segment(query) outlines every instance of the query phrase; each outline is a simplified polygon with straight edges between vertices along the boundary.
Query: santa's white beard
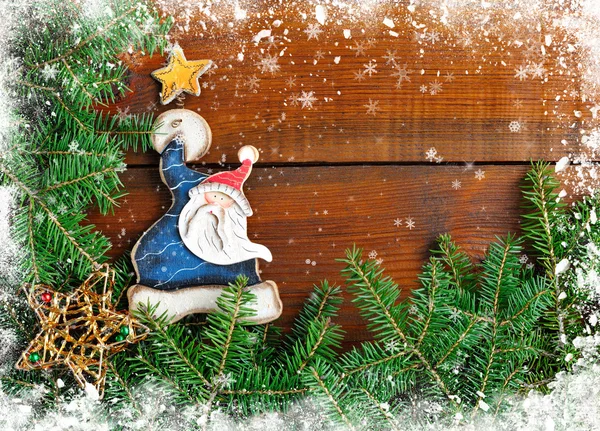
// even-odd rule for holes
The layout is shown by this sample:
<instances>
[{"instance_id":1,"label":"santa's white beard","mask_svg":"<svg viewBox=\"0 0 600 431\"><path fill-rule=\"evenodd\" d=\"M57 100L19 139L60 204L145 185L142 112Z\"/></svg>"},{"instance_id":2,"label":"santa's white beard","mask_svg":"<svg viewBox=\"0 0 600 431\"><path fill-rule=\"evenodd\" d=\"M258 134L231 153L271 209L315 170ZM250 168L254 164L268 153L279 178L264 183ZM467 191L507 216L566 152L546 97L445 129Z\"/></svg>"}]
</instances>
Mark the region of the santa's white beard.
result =
<instances>
[{"instance_id":1,"label":"santa's white beard","mask_svg":"<svg viewBox=\"0 0 600 431\"><path fill-rule=\"evenodd\" d=\"M179 219L179 232L186 247L197 256L206 261L214 264L225 265L237 263L255 258L261 258L267 261L272 261L272 255L265 246L251 242L247 236L247 220L242 210L235 202L230 208L224 208L216 204L207 204L205 200L199 196L190 200L183 209Z\"/></svg>"}]
</instances>

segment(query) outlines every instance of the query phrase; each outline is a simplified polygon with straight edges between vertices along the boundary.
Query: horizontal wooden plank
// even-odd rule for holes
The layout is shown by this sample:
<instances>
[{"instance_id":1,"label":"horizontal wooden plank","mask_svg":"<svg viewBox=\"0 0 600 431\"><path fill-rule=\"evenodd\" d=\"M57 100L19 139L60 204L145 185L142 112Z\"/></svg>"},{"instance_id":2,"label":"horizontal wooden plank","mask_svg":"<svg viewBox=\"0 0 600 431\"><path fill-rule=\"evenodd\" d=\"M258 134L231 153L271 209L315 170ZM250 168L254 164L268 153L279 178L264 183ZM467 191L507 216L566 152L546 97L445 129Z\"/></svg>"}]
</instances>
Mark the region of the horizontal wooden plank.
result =
<instances>
[{"instance_id":1,"label":"horizontal wooden plank","mask_svg":"<svg viewBox=\"0 0 600 431\"><path fill-rule=\"evenodd\" d=\"M257 2L245 19L236 21L220 9L221 20L203 19L204 26L174 35L189 59L211 58L218 66L200 79L203 87L201 97L186 96L185 108L200 111L213 129L213 148L203 161L211 163L235 159L235 151L240 145L251 144L261 149L263 162L347 162L426 161L426 151L433 147L444 161L527 161L531 158L557 160L568 152L577 150L579 121L574 112L580 109L578 76L560 64L571 60L565 50L556 47L560 37L541 54L543 34L534 28L495 29L495 37L474 32L466 35L421 16L425 29L415 28L414 18L405 8L389 5L372 11L372 18L330 19L320 27L313 18L302 19L302 13L314 16L314 6L303 2L293 5L275 5L271 2ZM151 58L134 55L123 57L131 66L130 87L134 90L110 109L125 112L161 112L175 107L175 102L165 108L158 103L159 84L150 77L150 72L160 67L166 59L158 54ZM156 155L129 153L129 164L155 164ZM272 35L255 43L252 39L263 29L270 29ZM383 23L384 16L394 21L394 37ZM306 32L316 25L321 32L314 38ZM516 77L518 68L527 68L526 77Z\"/></svg>"},{"instance_id":2,"label":"horizontal wooden plank","mask_svg":"<svg viewBox=\"0 0 600 431\"><path fill-rule=\"evenodd\" d=\"M437 165L433 166L366 166L255 168L247 184L247 195L256 213L248 219L249 239L268 246L274 256L273 263L261 262L262 278L277 281L285 308L280 324L288 328L311 290L312 284L324 279L337 283L344 283L339 273L343 266L334 259L344 257L344 250L355 244L365 249L365 254L382 259L382 265L404 290L404 296L417 284L417 275L438 235L447 232L476 259L481 259L489 243L495 236L518 231L521 198L519 184L526 171L527 166L452 166ZM139 168L128 169L122 176L128 195L112 215L104 217L93 211L88 219L113 242L112 256L119 256L126 250L131 249L139 236L157 220L171 205L170 193L161 181L157 168ZM347 297L337 320L348 330L348 344L369 338L364 323Z\"/></svg>"}]
</instances>

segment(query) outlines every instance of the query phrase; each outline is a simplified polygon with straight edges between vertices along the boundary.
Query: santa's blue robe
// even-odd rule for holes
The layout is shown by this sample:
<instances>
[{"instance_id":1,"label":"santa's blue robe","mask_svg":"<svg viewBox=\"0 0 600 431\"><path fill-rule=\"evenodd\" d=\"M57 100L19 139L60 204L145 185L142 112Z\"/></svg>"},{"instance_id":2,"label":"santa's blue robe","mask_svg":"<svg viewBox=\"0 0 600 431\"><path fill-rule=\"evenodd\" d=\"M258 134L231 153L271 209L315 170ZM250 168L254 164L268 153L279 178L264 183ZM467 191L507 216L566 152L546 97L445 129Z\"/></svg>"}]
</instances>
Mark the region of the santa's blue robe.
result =
<instances>
[{"instance_id":1,"label":"santa's blue robe","mask_svg":"<svg viewBox=\"0 0 600 431\"><path fill-rule=\"evenodd\" d=\"M160 166L163 181L169 188L173 196L173 204L166 214L142 235L135 248L132 256L138 277L138 284L162 290L174 290L185 287L214 284L225 285L234 281L238 275L243 274L249 278L248 285L261 283L256 268L256 260L254 259L231 265L216 265L205 261L190 252L181 239L178 228L178 220L182 209L189 200L188 191L208 176L185 167L183 142L178 138L174 138L162 153Z\"/></svg>"}]
</instances>

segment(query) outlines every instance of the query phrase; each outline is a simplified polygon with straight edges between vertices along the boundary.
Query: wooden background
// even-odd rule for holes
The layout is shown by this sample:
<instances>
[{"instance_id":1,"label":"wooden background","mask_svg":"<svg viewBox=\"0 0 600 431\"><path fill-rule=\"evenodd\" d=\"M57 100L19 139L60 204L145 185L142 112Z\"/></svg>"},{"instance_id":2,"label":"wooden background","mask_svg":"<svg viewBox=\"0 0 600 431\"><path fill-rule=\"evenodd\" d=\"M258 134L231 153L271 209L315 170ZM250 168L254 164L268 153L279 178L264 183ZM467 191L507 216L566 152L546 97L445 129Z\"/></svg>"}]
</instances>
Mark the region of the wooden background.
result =
<instances>
[{"instance_id":1,"label":"wooden background","mask_svg":"<svg viewBox=\"0 0 600 431\"><path fill-rule=\"evenodd\" d=\"M273 263L261 262L262 278L278 282L285 311L278 323L288 328L315 284L325 278L341 284L341 264L336 262L354 242L379 260L407 294L417 283L417 275L439 233L449 232L477 261L495 236L518 231L521 198L519 188L530 159L554 160L578 150L580 130L590 114L580 96L579 78L575 72L576 55L564 49L569 39L542 20L525 17L515 23L498 11L485 25L469 26L481 20L480 11L454 11L455 25L443 25L426 8L415 11L385 3L353 13L329 5L327 19L321 26L315 16L315 6L303 1L294 6L252 2L243 19L236 19L234 7L222 6L207 12L175 8L176 24L170 40L180 44L189 60L211 58L217 66L201 78L202 96L184 98L185 108L199 111L213 129L212 151L194 167L211 172L237 167L236 152L241 145L253 144L262 155L247 184L247 195L256 213L248 221L249 238L272 249ZM128 153L128 169L121 177L128 194L114 214L104 217L92 211L90 221L113 241L115 257L132 248L138 237L170 207L170 194L159 178L157 153ZM177 105L161 106L158 102L159 85L149 74L164 64L167 55L148 57L136 53L123 58L130 66L130 93L110 109L116 113L162 112ZM337 320L347 332L346 347L369 338L364 322L347 297ZM271 29L271 36L257 42L252 39L262 30ZM399 69L409 76L397 87ZM519 67L526 69L525 77L516 77ZM426 158L432 147L438 160ZM393 21L393 28L383 23L385 17ZM377 66L369 77L369 64Z\"/></svg>"}]
</instances>

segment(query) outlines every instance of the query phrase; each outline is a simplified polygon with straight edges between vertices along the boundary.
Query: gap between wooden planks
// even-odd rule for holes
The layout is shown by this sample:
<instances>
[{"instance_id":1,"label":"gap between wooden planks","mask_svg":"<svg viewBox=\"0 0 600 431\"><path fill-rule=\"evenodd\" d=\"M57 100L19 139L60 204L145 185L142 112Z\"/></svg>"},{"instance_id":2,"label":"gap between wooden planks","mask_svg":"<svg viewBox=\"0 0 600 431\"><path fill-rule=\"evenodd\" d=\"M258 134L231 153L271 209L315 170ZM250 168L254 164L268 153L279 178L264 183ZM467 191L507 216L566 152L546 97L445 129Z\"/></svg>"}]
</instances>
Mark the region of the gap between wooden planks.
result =
<instances>
[{"instance_id":1,"label":"gap between wooden planks","mask_svg":"<svg viewBox=\"0 0 600 431\"><path fill-rule=\"evenodd\" d=\"M404 299L417 284L417 276L439 234L447 232L476 260L481 259L488 245L496 236L518 231L521 200L520 184L527 170L528 165L504 166L493 165L453 166L435 164L427 166L373 166L255 167L246 187L246 194L256 214L248 219L248 235L251 240L266 245L273 253L273 263L260 262L263 280L275 280L280 287L284 309L283 316L277 323L288 329L312 290L312 285L324 279L340 284L344 283L339 273L343 266L334 259L344 257L344 250L354 244L381 259L387 274L393 277L403 290ZM114 243L111 255L117 257L132 248L138 237L167 210L171 203L170 193L161 181L157 167L133 167L121 175L127 194L113 215L103 217L94 211L88 219ZM345 300L336 322L342 324L347 333L344 348L372 337L348 296ZM485 177L479 181L474 174L480 169ZM453 181L460 181L460 188L453 188Z\"/></svg>"}]
</instances>

